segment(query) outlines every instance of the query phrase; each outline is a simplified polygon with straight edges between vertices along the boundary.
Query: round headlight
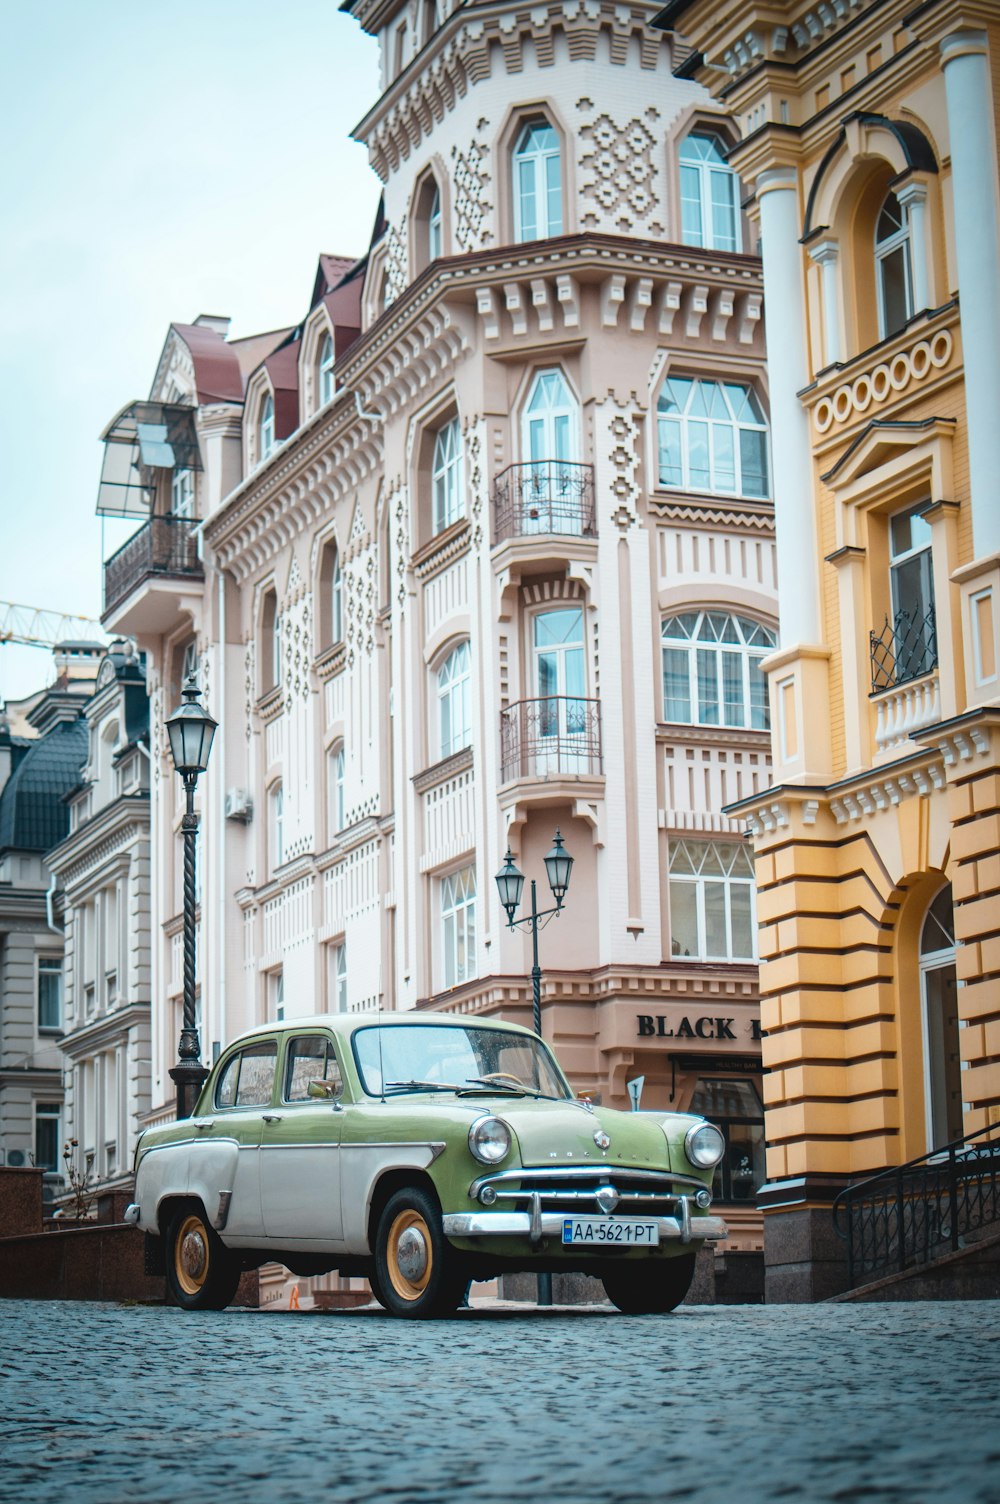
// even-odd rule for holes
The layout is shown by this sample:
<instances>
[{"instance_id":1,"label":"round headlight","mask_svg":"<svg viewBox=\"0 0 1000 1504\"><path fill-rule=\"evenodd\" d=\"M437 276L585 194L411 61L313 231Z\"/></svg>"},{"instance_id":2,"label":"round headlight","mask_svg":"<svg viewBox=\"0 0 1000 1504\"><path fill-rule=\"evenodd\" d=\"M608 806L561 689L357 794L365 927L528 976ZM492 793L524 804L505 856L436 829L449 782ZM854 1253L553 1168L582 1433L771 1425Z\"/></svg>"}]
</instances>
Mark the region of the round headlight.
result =
<instances>
[{"instance_id":1,"label":"round headlight","mask_svg":"<svg viewBox=\"0 0 1000 1504\"><path fill-rule=\"evenodd\" d=\"M715 1126L707 1122L701 1122L694 1125L687 1131L684 1141L685 1154L692 1165L702 1169L714 1168L722 1158L725 1151L725 1142L722 1132Z\"/></svg>"},{"instance_id":2,"label":"round headlight","mask_svg":"<svg viewBox=\"0 0 1000 1504\"><path fill-rule=\"evenodd\" d=\"M469 1148L474 1157L483 1164L492 1165L500 1163L508 1154L511 1146L511 1131L503 1120L493 1116L485 1116L474 1121L469 1130Z\"/></svg>"}]
</instances>

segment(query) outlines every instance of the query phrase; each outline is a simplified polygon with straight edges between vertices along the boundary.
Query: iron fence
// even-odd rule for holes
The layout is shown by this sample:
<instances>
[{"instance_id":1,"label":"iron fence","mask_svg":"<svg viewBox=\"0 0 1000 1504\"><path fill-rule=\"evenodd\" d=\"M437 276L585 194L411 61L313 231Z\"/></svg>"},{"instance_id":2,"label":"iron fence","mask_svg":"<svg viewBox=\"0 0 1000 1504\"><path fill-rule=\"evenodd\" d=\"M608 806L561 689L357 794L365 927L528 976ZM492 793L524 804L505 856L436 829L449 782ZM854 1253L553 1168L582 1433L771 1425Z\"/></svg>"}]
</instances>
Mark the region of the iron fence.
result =
<instances>
[{"instance_id":1,"label":"iron fence","mask_svg":"<svg viewBox=\"0 0 1000 1504\"><path fill-rule=\"evenodd\" d=\"M891 624L887 616L883 628L879 633L870 631L870 658L873 693L892 688L931 672L937 666L937 645L934 607L930 606L925 613L916 607L911 613L903 609L896 612Z\"/></svg>"},{"instance_id":2,"label":"iron fence","mask_svg":"<svg viewBox=\"0 0 1000 1504\"><path fill-rule=\"evenodd\" d=\"M599 774L603 771L600 700L565 696L551 696L516 702L501 712L501 756L502 780L558 774Z\"/></svg>"},{"instance_id":3,"label":"iron fence","mask_svg":"<svg viewBox=\"0 0 1000 1504\"><path fill-rule=\"evenodd\" d=\"M540 534L555 534L590 537L595 535L594 479L592 466L555 460L541 460L507 467L494 480L495 541L499 543L507 538Z\"/></svg>"},{"instance_id":4,"label":"iron fence","mask_svg":"<svg viewBox=\"0 0 1000 1504\"><path fill-rule=\"evenodd\" d=\"M867 1179L842 1191L833 1204L833 1226L846 1243L850 1287L917 1265L925 1264L944 1253L960 1249L964 1235L1000 1221L1000 1138L986 1143L987 1136L1000 1133L1000 1125L993 1124L921 1157Z\"/></svg>"},{"instance_id":5,"label":"iron fence","mask_svg":"<svg viewBox=\"0 0 1000 1504\"><path fill-rule=\"evenodd\" d=\"M169 516L155 516L106 561L104 571L104 607L105 613L128 596L132 590L150 575L202 576L202 565L198 556L193 522L189 519Z\"/></svg>"}]
</instances>

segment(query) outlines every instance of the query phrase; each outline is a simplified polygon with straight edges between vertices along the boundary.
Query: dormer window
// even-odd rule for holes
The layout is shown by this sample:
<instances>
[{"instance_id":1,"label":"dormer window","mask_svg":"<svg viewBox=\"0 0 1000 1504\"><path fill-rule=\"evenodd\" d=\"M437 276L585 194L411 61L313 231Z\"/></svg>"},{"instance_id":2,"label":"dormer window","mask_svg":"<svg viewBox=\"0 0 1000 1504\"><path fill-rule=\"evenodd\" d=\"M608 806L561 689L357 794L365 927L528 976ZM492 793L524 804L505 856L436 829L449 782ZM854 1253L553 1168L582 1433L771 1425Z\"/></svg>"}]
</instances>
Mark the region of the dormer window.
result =
<instances>
[{"instance_id":1,"label":"dormer window","mask_svg":"<svg viewBox=\"0 0 1000 1504\"><path fill-rule=\"evenodd\" d=\"M891 191L886 197L877 221L875 235L875 253L879 327L880 338L886 338L904 328L913 312L910 218L907 207Z\"/></svg>"},{"instance_id":2,"label":"dormer window","mask_svg":"<svg viewBox=\"0 0 1000 1504\"><path fill-rule=\"evenodd\" d=\"M334 346L331 336L327 333L321 342L319 354L319 403L321 407L331 400L334 394L335 383L334 372Z\"/></svg>"},{"instance_id":3,"label":"dormer window","mask_svg":"<svg viewBox=\"0 0 1000 1504\"><path fill-rule=\"evenodd\" d=\"M682 238L684 244L708 249L737 252L741 250L739 195L739 179L726 162L718 137L694 132L686 137L680 146L680 171Z\"/></svg>"},{"instance_id":4,"label":"dormer window","mask_svg":"<svg viewBox=\"0 0 1000 1504\"><path fill-rule=\"evenodd\" d=\"M272 395L268 393L265 397L261 407L258 433L259 447L259 459L261 463L267 460L273 452L275 445L275 422L274 403Z\"/></svg>"},{"instance_id":5,"label":"dormer window","mask_svg":"<svg viewBox=\"0 0 1000 1504\"><path fill-rule=\"evenodd\" d=\"M560 142L555 129L544 117L526 122L518 137L513 157L515 241L524 242L561 235L563 230Z\"/></svg>"}]
</instances>

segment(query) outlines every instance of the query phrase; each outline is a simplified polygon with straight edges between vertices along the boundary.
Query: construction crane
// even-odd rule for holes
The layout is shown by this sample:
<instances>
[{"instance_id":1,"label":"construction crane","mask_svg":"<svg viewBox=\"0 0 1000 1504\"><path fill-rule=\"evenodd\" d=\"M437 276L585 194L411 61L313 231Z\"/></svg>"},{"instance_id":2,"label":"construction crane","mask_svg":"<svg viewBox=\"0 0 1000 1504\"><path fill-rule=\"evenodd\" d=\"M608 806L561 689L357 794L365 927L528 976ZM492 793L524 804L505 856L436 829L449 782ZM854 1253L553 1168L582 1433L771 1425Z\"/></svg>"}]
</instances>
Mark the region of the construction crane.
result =
<instances>
[{"instance_id":1,"label":"construction crane","mask_svg":"<svg viewBox=\"0 0 1000 1504\"><path fill-rule=\"evenodd\" d=\"M52 649L61 642L76 641L94 642L103 645L109 641L108 635L98 621L90 618L0 601L0 646L8 643Z\"/></svg>"}]
</instances>

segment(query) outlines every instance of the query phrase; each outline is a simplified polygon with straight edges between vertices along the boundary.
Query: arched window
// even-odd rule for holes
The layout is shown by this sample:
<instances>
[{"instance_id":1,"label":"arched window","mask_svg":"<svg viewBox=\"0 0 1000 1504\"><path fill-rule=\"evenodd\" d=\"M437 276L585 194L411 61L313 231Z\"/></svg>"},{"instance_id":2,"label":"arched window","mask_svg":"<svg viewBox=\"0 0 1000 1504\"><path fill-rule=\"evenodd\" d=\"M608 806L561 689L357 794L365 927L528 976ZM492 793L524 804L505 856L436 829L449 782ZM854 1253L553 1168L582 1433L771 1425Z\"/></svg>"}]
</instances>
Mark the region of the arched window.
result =
<instances>
[{"instance_id":1,"label":"arched window","mask_svg":"<svg viewBox=\"0 0 1000 1504\"><path fill-rule=\"evenodd\" d=\"M451 987L469 979L476 974L476 876L474 867L469 867L444 877L440 883L444 986Z\"/></svg>"},{"instance_id":2,"label":"arched window","mask_svg":"<svg viewBox=\"0 0 1000 1504\"><path fill-rule=\"evenodd\" d=\"M433 516L434 533L440 532L464 514L461 441L458 419L454 417L440 428L435 437L432 466Z\"/></svg>"},{"instance_id":3,"label":"arched window","mask_svg":"<svg viewBox=\"0 0 1000 1504\"><path fill-rule=\"evenodd\" d=\"M766 682L759 663L777 645L774 631L748 618L711 611L679 613L662 620L663 720L675 723L768 729L769 722Z\"/></svg>"},{"instance_id":4,"label":"arched window","mask_svg":"<svg viewBox=\"0 0 1000 1504\"><path fill-rule=\"evenodd\" d=\"M684 244L709 249L737 252L741 250L741 241L738 176L728 167L717 137L708 134L692 133L682 142L679 153L682 221L682 240Z\"/></svg>"},{"instance_id":5,"label":"arched window","mask_svg":"<svg viewBox=\"0 0 1000 1504\"><path fill-rule=\"evenodd\" d=\"M259 447L259 459L261 463L270 457L275 445L274 404L272 395L267 393L261 407L258 433Z\"/></svg>"},{"instance_id":6,"label":"arched window","mask_svg":"<svg viewBox=\"0 0 1000 1504\"><path fill-rule=\"evenodd\" d=\"M344 744L340 743L328 753L328 813L329 833L332 838L345 828L345 785L346 763Z\"/></svg>"},{"instance_id":7,"label":"arched window","mask_svg":"<svg viewBox=\"0 0 1000 1504\"><path fill-rule=\"evenodd\" d=\"M526 123L518 136L513 156L515 241L524 242L561 235L563 231L560 143L556 131L545 118L537 118Z\"/></svg>"},{"instance_id":8,"label":"arched window","mask_svg":"<svg viewBox=\"0 0 1000 1504\"><path fill-rule=\"evenodd\" d=\"M333 555L330 580L331 628L331 642L335 644L343 641L343 587L342 574L339 558L339 552L335 549Z\"/></svg>"},{"instance_id":9,"label":"arched window","mask_svg":"<svg viewBox=\"0 0 1000 1504\"><path fill-rule=\"evenodd\" d=\"M551 461L571 462L576 459L578 439L578 408L565 377L560 369L554 368L538 372L532 385L524 412L523 438L524 458L533 464Z\"/></svg>"},{"instance_id":10,"label":"arched window","mask_svg":"<svg viewBox=\"0 0 1000 1504\"><path fill-rule=\"evenodd\" d=\"M319 355L319 402L321 406L330 401L334 394L334 345L330 335L326 334L321 343Z\"/></svg>"},{"instance_id":11,"label":"arched window","mask_svg":"<svg viewBox=\"0 0 1000 1504\"><path fill-rule=\"evenodd\" d=\"M677 839L670 842L669 875L669 898L672 954L677 957L706 960L747 961L755 960L754 875L751 854L742 842Z\"/></svg>"},{"instance_id":12,"label":"arched window","mask_svg":"<svg viewBox=\"0 0 1000 1504\"><path fill-rule=\"evenodd\" d=\"M955 949L956 945L952 889L948 884L936 895L929 908L922 927L920 942L920 976L923 1011L923 1030L925 1050L925 1107L928 1149L939 1147L962 1136L964 1128Z\"/></svg>"},{"instance_id":13,"label":"arched window","mask_svg":"<svg viewBox=\"0 0 1000 1504\"><path fill-rule=\"evenodd\" d=\"M281 683L282 637L282 620L280 612L276 610L273 618L270 637L271 657L271 679L272 685L277 686Z\"/></svg>"},{"instance_id":14,"label":"arched window","mask_svg":"<svg viewBox=\"0 0 1000 1504\"><path fill-rule=\"evenodd\" d=\"M880 337L885 338L903 328L913 313L913 304L910 219L908 210L891 191L884 202L876 224L875 237L876 278Z\"/></svg>"},{"instance_id":15,"label":"arched window","mask_svg":"<svg viewBox=\"0 0 1000 1504\"><path fill-rule=\"evenodd\" d=\"M442 255L443 240L441 196L439 189L435 183L429 209L428 222L428 259L431 263Z\"/></svg>"},{"instance_id":16,"label":"arched window","mask_svg":"<svg viewBox=\"0 0 1000 1504\"><path fill-rule=\"evenodd\" d=\"M717 382L674 376L664 382L658 401L658 472L660 485L752 497L766 497L769 493L766 422L758 399L750 386L729 382Z\"/></svg>"},{"instance_id":17,"label":"arched window","mask_svg":"<svg viewBox=\"0 0 1000 1504\"><path fill-rule=\"evenodd\" d=\"M273 873L284 861L284 800L282 783L278 782L273 785L269 793L269 844L270 868Z\"/></svg>"},{"instance_id":18,"label":"arched window","mask_svg":"<svg viewBox=\"0 0 1000 1504\"><path fill-rule=\"evenodd\" d=\"M260 629L257 646L257 659L259 670L259 694L266 695L280 684L281 672L281 626L275 589L271 588L264 592L261 608Z\"/></svg>"},{"instance_id":19,"label":"arched window","mask_svg":"<svg viewBox=\"0 0 1000 1504\"><path fill-rule=\"evenodd\" d=\"M440 754L442 759L470 745L472 736L471 721L471 655L468 641L458 645L448 656L437 674L437 688L439 708Z\"/></svg>"}]
</instances>

